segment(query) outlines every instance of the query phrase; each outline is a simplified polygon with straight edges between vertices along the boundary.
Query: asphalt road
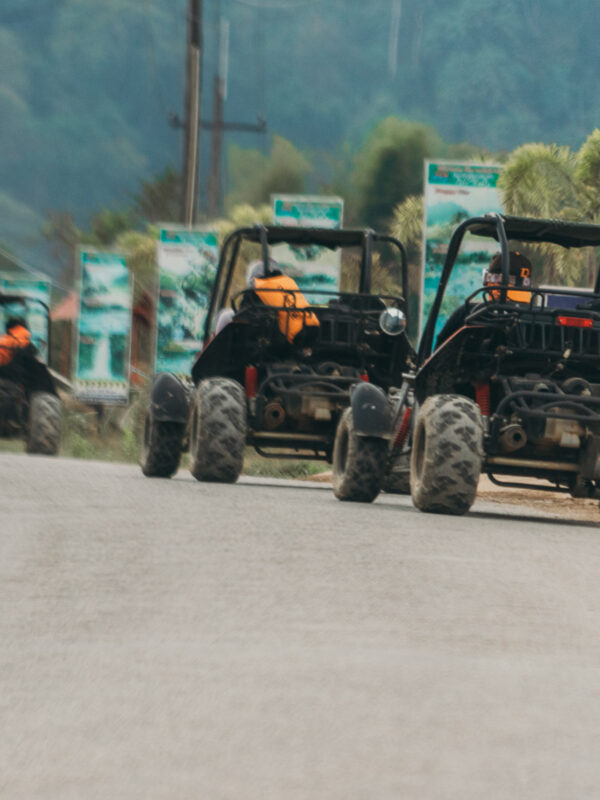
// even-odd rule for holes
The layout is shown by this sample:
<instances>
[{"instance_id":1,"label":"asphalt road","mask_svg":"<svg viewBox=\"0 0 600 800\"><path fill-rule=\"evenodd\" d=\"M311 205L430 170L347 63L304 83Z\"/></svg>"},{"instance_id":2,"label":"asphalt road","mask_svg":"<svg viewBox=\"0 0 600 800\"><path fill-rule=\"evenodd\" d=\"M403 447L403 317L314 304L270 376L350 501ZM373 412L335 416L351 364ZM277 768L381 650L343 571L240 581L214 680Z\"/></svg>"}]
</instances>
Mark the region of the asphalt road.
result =
<instances>
[{"instance_id":1,"label":"asphalt road","mask_svg":"<svg viewBox=\"0 0 600 800\"><path fill-rule=\"evenodd\" d=\"M597 524L545 517L543 513L479 502L464 519L419 514L405 497L381 496L372 507L338 503L326 485L246 482L231 486L197 483L184 471L171 481L149 480L131 466L7 454L0 456L0 797L11 800L156 798L262 800L496 799L580 800L600 796L600 538Z\"/></svg>"}]
</instances>

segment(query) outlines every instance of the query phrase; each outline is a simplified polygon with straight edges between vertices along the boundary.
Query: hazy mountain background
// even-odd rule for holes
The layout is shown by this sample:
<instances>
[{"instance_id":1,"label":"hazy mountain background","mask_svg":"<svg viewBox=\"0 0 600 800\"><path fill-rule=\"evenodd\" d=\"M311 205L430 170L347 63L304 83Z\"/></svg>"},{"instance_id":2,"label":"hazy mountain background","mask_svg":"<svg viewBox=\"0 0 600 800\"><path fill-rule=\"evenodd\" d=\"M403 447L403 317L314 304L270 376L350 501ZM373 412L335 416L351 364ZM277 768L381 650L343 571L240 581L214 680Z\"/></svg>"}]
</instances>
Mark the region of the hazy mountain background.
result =
<instances>
[{"instance_id":1,"label":"hazy mountain background","mask_svg":"<svg viewBox=\"0 0 600 800\"><path fill-rule=\"evenodd\" d=\"M210 118L220 15L230 22L229 77L225 119L253 123L260 114L267 120L268 135L226 133L225 160L232 145L269 152L273 134L286 138L318 164L306 187L317 191L331 179L331 158L349 164L379 120L390 115L431 125L446 143L466 141L499 154L525 142L540 141L579 146L600 120L599 66L597 35L600 5L596 0L385 0L204 0L203 117ZM14 253L43 269L40 230L48 210L67 210L80 225L102 207L126 208L143 181L181 162L181 131L169 125L169 114L182 115L187 2L183 0L0 0L0 243ZM208 133L203 134L203 180L207 177Z\"/></svg>"}]
</instances>

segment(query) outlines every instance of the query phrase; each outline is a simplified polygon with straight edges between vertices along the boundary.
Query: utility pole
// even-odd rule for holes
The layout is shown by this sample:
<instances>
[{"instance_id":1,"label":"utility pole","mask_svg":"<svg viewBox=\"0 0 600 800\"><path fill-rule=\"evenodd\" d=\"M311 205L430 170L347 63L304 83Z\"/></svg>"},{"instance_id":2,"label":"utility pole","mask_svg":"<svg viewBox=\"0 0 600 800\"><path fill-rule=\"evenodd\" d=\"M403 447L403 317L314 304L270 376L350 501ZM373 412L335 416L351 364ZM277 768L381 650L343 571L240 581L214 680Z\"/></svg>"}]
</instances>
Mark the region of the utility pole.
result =
<instances>
[{"instance_id":1,"label":"utility pole","mask_svg":"<svg viewBox=\"0 0 600 800\"><path fill-rule=\"evenodd\" d=\"M226 98L227 87L228 57L229 25L222 17L220 21L219 51L218 70L214 80L213 109L213 121L211 143L211 166L208 187L208 212L209 218L213 219L218 215L219 209L220 181L220 170L223 128L223 105Z\"/></svg>"},{"instance_id":2,"label":"utility pole","mask_svg":"<svg viewBox=\"0 0 600 800\"><path fill-rule=\"evenodd\" d=\"M213 121L202 122L201 127L212 131L211 142L211 163L208 187L208 216L213 219L218 216L220 207L222 144L224 131L231 130L261 133L266 133L266 121L259 117L256 124L236 122L223 122L223 108L227 93L228 53L229 24L221 18L220 25L219 50L219 59L218 72L214 79L213 102Z\"/></svg>"},{"instance_id":3,"label":"utility pole","mask_svg":"<svg viewBox=\"0 0 600 800\"><path fill-rule=\"evenodd\" d=\"M186 63L185 109L183 122L174 112L169 113L170 126L184 129L181 214L182 220L188 227L196 223L198 214L198 199L200 180L200 130L211 130L211 163L208 187L208 214L213 218L218 215L220 206L221 178L220 173L223 132L230 130L265 134L267 129L265 120L258 116L256 123L223 122L223 108L227 92L228 42L229 25L221 19L218 72L214 82L214 121L201 121L202 57L202 0L189 0L188 17Z\"/></svg>"},{"instance_id":4,"label":"utility pole","mask_svg":"<svg viewBox=\"0 0 600 800\"><path fill-rule=\"evenodd\" d=\"M188 0L185 104L184 131L183 166L182 218L185 225L192 226L197 220L199 175L199 137L201 106L202 68L202 0Z\"/></svg>"}]
</instances>

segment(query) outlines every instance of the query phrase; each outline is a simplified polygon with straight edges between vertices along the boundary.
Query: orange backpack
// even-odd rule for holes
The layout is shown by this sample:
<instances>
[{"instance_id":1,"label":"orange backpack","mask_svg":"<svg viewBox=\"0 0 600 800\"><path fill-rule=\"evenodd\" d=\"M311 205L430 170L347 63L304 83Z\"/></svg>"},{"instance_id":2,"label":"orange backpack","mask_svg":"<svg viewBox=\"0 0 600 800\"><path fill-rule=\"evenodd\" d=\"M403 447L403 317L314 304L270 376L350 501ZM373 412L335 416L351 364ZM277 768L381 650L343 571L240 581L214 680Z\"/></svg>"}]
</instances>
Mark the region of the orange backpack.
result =
<instances>
[{"instance_id":1,"label":"orange backpack","mask_svg":"<svg viewBox=\"0 0 600 800\"><path fill-rule=\"evenodd\" d=\"M266 278L254 278L254 289L256 294L265 305L282 309L278 313L278 322L280 330L290 343L305 326L312 327L319 326L319 320L313 312L304 310L309 308L309 303L299 289L293 278L283 275L279 275Z\"/></svg>"}]
</instances>

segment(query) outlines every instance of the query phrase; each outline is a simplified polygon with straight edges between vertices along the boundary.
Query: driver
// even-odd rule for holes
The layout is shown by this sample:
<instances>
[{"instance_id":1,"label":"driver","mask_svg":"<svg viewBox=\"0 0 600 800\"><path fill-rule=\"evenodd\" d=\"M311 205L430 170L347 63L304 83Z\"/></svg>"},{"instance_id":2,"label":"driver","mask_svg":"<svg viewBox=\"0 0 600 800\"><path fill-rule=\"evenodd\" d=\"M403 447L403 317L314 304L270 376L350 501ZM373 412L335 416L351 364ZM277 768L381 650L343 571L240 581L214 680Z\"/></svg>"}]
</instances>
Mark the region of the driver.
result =
<instances>
[{"instance_id":1,"label":"driver","mask_svg":"<svg viewBox=\"0 0 600 800\"><path fill-rule=\"evenodd\" d=\"M528 290L531 286L531 276L532 266L530 260L518 251L509 251L509 285L514 288L509 289L506 295L507 301L529 304L532 293ZM462 327L467 316L473 312L482 303L464 303L455 310L447 320L436 340L436 348ZM502 262L501 253L496 253L492 259L488 268L483 271L483 287L491 287L502 284ZM494 300L499 300L500 290L493 290L486 294Z\"/></svg>"},{"instance_id":2,"label":"driver","mask_svg":"<svg viewBox=\"0 0 600 800\"><path fill-rule=\"evenodd\" d=\"M31 334L24 319L20 317L10 317L6 324L6 333L0 337L0 367L6 367L12 362L17 352L31 346Z\"/></svg>"}]
</instances>

